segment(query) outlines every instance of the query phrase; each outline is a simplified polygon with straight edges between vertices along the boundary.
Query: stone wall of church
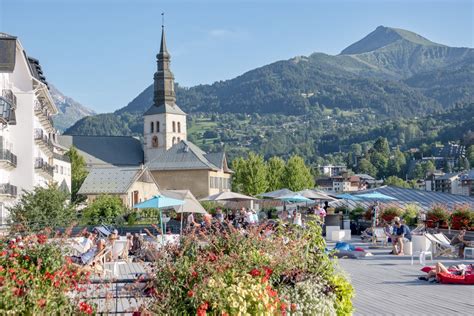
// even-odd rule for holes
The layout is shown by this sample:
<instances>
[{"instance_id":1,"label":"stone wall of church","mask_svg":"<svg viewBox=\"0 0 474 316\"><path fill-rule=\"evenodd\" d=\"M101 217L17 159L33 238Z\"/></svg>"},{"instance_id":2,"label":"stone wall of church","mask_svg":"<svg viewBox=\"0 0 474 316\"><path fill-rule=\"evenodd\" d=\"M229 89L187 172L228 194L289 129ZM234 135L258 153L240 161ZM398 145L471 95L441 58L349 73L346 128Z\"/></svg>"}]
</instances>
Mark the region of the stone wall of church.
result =
<instances>
[{"instance_id":1,"label":"stone wall of church","mask_svg":"<svg viewBox=\"0 0 474 316\"><path fill-rule=\"evenodd\" d=\"M199 199L210 195L210 185L209 178L210 170L168 170L166 171L152 171L152 174L158 184L160 189L169 190L190 190L195 197Z\"/></svg>"}]
</instances>

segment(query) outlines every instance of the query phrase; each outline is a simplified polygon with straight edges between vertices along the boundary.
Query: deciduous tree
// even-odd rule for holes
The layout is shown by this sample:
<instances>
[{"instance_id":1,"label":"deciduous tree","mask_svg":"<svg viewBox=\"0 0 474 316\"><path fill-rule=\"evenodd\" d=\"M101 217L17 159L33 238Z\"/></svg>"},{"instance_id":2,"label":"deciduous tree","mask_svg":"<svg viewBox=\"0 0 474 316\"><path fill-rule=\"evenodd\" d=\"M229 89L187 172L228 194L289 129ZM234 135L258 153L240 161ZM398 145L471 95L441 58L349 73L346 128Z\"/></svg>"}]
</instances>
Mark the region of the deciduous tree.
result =
<instances>
[{"instance_id":1,"label":"deciduous tree","mask_svg":"<svg viewBox=\"0 0 474 316\"><path fill-rule=\"evenodd\" d=\"M293 191L298 191L314 187L314 179L311 173L310 169L305 163L302 157L294 155L287 161L285 168L284 177L284 183L287 188Z\"/></svg>"}]
</instances>

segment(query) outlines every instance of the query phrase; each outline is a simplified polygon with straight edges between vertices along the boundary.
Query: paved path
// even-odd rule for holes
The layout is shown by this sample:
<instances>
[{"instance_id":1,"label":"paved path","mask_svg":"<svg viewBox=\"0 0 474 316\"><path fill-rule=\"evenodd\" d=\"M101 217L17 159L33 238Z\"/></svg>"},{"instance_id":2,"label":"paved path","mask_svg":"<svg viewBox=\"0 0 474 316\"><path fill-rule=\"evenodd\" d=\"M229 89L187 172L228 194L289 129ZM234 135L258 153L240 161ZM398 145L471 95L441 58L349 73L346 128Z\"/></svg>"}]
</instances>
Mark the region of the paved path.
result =
<instances>
[{"instance_id":1,"label":"paved path","mask_svg":"<svg viewBox=\"0 0 474 316\"><path fill-rule=\"evenodd\" d=\"M390 248L383 249L367 249L375 255L361 259L339 259L340 266L348 273L356 292L354 300L355 315L474 315L474 286L464 285L447 285L425 282L416 278L424 273L420 271L421 266L416 259L412 267L409 256L398 256L388 255ZM446 266L458 263L463 261L448 259L441 260ZM365 248L369 246L365 243L358 243L353 240L352 244ZM474 263L474 260L466 260L465 263ZM328 246L333 246L333 243L328 243ZM431 265L429 259L426 264Z\"/></svg>"}]
</instances>

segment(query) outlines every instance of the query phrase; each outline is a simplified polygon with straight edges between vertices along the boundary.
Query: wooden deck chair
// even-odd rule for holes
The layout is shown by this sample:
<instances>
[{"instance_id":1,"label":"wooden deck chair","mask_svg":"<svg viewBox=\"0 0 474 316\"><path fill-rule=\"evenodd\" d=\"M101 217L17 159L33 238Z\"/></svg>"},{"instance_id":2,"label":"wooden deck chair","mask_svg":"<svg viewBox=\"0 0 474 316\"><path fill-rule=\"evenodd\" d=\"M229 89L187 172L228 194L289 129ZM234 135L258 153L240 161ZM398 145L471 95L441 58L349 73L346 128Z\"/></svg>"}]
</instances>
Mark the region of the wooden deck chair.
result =
<instances>
[{"instance_id":1,"label":"wooden deck chair","mask_svg":"<svg viewBox=\"0 0 474 316\"><path fill-rule=\"evenodd\" d=\"M88 264L84 265L78 265L80 270L83 271L87 271L102 276L108 273L112 274L112 270L105 269L106 256L107 257L111 250L110 246L103 247L105 248L94 256L94 257Z\"/></svg>"},{"instance_id":2,"label":"wooden deck chair","mask_svg":"<svg viewBox=\"0 0 474 316\"><path fill-rule=\"evenodd\" d=\"M375 227L373 231L373 242L375 245L378 241L382 242L382 246L384 246L388 245L388 237L385 232L384 228L379 227Z\"/></svg>"},{"instance_id":3,"label":"wooden deck chair","mask_svg":"<svg viewBox=\"0 0 474 316\"><path fill-rule=\"evenodd\" d=\"M456 250L454 246L450 245L450 243L445 241L445 240L441 241L440 239L436 237L437 234L433 235L429 233L425 233L426 238L432 242L433 248L435 251L436 256L451 256L455 255L455 250Z\"/></svg>"}]
</instances>

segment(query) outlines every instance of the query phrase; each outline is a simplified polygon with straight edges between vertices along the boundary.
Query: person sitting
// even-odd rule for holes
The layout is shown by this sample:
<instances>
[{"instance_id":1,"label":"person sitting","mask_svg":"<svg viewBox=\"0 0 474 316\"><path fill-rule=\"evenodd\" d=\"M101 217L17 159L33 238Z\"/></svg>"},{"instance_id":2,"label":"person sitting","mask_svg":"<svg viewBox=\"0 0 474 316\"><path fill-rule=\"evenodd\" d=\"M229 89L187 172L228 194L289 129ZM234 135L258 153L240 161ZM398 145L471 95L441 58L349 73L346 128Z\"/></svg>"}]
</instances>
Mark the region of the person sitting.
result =
<instances>
[{"instance_id":1,"label":"person sitting","mask_svg":"<svg viewBox=\"0 0 474 316\"><path fill-rule=\"evenodd\" d=\"M129 252L129 255L138 255L138 254L142 248L142 244L143 244L141 237L138 233L136 233L133 235L132 242L132 246Z\"/></svg>"},{"instance_id":2,"label":"person sitting","mask_svg":"<svg viewBox=\"0 0 474 316\"><path fill-rule=\"evenodd\" d=\"M466 232L466 228L462 228L458 234L452 239L451 244L453 246L459 247L458 248L458 253L459 257L463 257L464 253L464 250L466 246L470 246L470 242L465 240L464 237Z\"/></svg>"},{"instance_id":3,"label":"person sitting","mask_svg":"<svg viewBox=\"0 0 474 316\"><path fill-rule=\"evenodd\" d=\"M96 244L96 246L92 247L87 251L79 256L72 256L70 257L72 262L76 264L85 265L83 266L90 264L96 256L98 254L103 250L105 246L105 242L103 239L99 239Z\"/></svg>"},{"instance_id":4,"label":"person sitting","mask_svg":"<svg viewBox=\"0 0 474 316\"><path fill-rule=\"evenodd\" d=\"M466 272L468 268L468 266L463 264L455 265L453 265L448 268L445 267L442 263L438 262L437 262L434 268L433 268L429 271L428 271L426 276L422 276L417 279L421 280L430 281L433 277L435 281L436 280L439 273L446 273L456 275L465 275ZM471 268L472 270L472 266L471 264Z\"/></svg>"},{"instance_id":5,"label":"person sitting","mask_svg":"<svg viewBox=\"0 0 474 316\"><path fill-rule=\"evenodd\" d=\"M404 243L410 241L412 239L410 230L407 225L403 224L399 221L395 221L396 231L396 235L397 243L399 247L399 249L397 252L397 248L395 245L395 250L397 255L404 255Z\"/></svg>"}]
</instances>

